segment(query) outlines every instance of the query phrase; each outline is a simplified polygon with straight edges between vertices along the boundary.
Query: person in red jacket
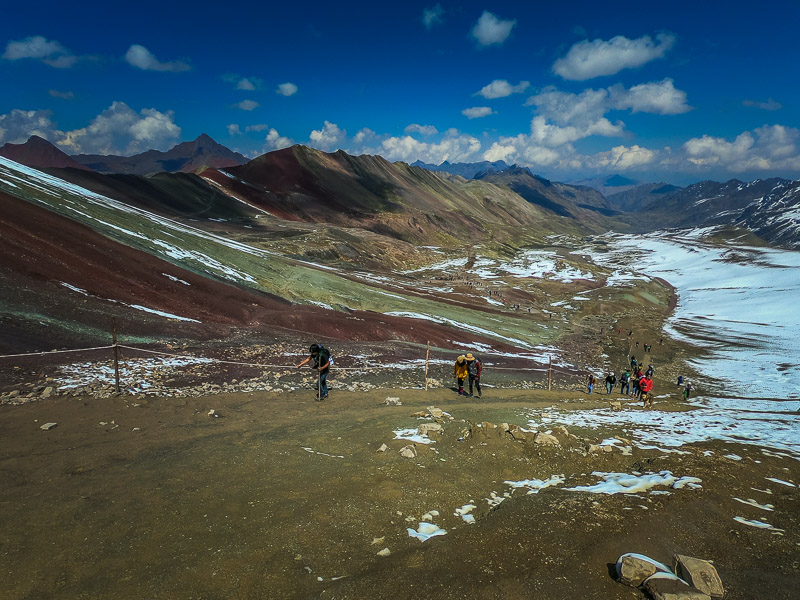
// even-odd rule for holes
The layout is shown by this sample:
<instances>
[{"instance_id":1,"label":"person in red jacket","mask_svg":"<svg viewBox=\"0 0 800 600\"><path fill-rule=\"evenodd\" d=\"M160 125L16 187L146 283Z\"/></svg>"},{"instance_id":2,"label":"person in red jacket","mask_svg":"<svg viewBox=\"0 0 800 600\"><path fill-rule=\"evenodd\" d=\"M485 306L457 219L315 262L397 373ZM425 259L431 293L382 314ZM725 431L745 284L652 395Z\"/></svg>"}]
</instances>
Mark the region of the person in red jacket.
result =
<instances>
[{"instance_id":1,"label":"person in red jacket","mask_svg":"<svg viewBox=\"0 0 800 600\"><path fill-rule=\"evenodd\" d=\"M652 407L652 401L651 392L653 388L653 382L649 374L640 379L639 384L639 388L641 392L641 396L643 401L643 408Z\"/></svg>"}]
</instances>

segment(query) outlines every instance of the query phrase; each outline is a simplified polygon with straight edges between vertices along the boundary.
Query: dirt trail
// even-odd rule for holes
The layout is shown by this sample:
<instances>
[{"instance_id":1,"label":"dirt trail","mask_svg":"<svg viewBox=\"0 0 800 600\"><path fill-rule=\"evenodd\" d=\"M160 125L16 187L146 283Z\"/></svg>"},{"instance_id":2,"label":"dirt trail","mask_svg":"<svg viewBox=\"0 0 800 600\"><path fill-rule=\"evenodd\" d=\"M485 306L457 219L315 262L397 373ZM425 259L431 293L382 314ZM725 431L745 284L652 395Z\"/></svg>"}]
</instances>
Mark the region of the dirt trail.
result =
<instances>
[{"instance_id":1,"label":"dirt trail","mask_svg":"<svg viewBox=\"0 0 800 600\"><path fill-rule=\"evenodd\" d=\"M309 392L234 394L191 399L61 398L14 407L0 406L0 548L0 594L5 598L463 598L632 598L632 591L610 579L607 565L624 552L637 551L669 563L673 552L714 559L733 600L763 597L793 599L800 566L800 501L796 489L764 481L767 476L799 482L800 462L787 458L763 455L758 447L703 443L681 455L634 449L631 457L615 452L596 456L499 438L458 440L467 421L526 424L528 412L602 406L607 398L573 391L487 390L483 399L459 399L451 391L386 389L365 393L332 392L331 401L316 403ZM503 482L564 475L568 484L592 480L591 471L628 473L635 470L701 477L702 490L676 489L669 495L595 495L550 488L532 496L519 489L493 511L486 499L510 491ZM437 405L455 417L434 445L417 444L418 457L405 459L397 451L410 442L393 439L393 430L422 423L411 413ZM434 521L449 533L422 543L406 534L430 510L440 511ZM751 489L768 487L774 512L759 514L731 499L759 497ZM735 523L732 516L765 516L784 536ZM453 510L472 502L477 523L468 526ZM594 440L623 432L570 431ZM400 396L403 406L385 406L386 396ZM664 401L659 409L682 410L682 405ZM722 457L732 451L743 457L738 463ZM45 421L59 424L49 432L38 429ZM392 552L385 558L376 554L385 547Z\"/></svg>"}]
</instances>

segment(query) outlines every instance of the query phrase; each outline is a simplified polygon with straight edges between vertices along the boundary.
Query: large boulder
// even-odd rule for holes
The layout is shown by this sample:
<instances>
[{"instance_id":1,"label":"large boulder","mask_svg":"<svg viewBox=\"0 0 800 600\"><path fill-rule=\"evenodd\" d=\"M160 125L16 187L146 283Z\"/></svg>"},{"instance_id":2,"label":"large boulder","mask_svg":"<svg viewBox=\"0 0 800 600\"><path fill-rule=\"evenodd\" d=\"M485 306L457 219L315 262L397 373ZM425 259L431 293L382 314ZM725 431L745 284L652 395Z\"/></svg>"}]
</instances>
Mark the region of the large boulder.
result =
<instances>
[{"instance_id":1,"label":"large boulder","mask_svg":"<svg viewBox=\"0 0 800 600\"><path fill-rule=\"evenodd\" d=\"M642 587L649 593L654 600L711 600L710 596L696 589L672 573L656 573L645 580Z\"/></svg>"},{"instance_id":2,"label":"large boulder","mask_svg":"<svg viewBox=\"0 0 800 600\"><path fill-rule=\"evenodd\" d=\"M443 432L442 425L438 423L425 423L418 426L418 433L421 435L426 435L430 437L430 434L433 433L441 435Z\"/></svg>"},{"instance_id":3,"label":"large boulder","mask_svg":"<svg viewBox=\"0 0 800 600\"><path fill-rule=\"evenodd\" d=\"M674 569L676 574L681 578L697 589L717 600L722 598L724 594L723 584L714 566L708 561L692 557L681 555L674 555Z\"/></svg>"},{"instance_id":4,"label":"large boulder","mask_svg":"<svg viewBox=\"0 0 800 600\"><path fill-rule=\"evenodd\" d=\"M635 553L626 553L619 557L616 564L616 570L618 578L621 583L635 587L639 587L646 579L659 572L670 573L669 567L644 555Z\"/></svg>"},{"instance_id":5,"label":"large boulder","mask_svg":"<svg viewBox=\"0 0 800 600\"><path fill-rule=\"evenodd\" d=\"M550 446L559 446L561 445L559 441L555 436L543 432L539 432L534 436L534 441L536 444Z\"/></svg>"}]
</instances>

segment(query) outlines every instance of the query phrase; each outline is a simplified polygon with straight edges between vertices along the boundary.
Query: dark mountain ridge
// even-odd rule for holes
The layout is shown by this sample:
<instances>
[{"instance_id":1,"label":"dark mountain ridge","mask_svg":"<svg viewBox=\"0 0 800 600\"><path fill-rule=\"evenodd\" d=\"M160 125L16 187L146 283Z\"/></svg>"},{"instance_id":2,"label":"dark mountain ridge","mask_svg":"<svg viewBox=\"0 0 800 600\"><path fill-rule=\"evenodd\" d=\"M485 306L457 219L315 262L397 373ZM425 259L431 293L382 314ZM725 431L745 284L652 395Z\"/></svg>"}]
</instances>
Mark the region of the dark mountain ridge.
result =
<instances>
[{"instance_id":1,"label":"dark mountain ridge","mask_svg":"<svg viewBox=\"0 0 800 600\"><path fill-rule=\"evenodd\" d=\"M57 168L72 168L90 171L90 167L78 162L48 141L36 135L32 135L26 142L19 144L8 143L0 147L0 156L4 157L24 165L41 169L52 167Z\"/></svg>"}]
</instances>

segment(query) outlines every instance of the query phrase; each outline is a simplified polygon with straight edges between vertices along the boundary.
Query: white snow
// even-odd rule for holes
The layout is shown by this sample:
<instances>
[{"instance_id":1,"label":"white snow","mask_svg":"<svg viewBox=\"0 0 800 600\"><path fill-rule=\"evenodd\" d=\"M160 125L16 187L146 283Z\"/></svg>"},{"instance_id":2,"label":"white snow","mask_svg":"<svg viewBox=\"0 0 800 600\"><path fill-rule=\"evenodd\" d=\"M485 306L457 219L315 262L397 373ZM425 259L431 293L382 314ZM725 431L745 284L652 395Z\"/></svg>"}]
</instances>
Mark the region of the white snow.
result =
<instances>
[{"instance_id":1,"label":"white snow","mask_svg":"<svg viewBox=\"0 0 800 600\"><path fill-rule=\"evenodd\" d=\"M638 474L593 472L592 475L601 479L597 484L586 486L578 486L563 489L569 491L579 491L602 494L616 494L620 493L633 494L645 491L657 486L679 489L683 487L699 488L700 479L692 477L677 478L669 471L662 471L658 473Z\"/></svg>"},{"instance_id":2,"label":"white snow","mask_svg":"<svg viewBox=\"0 0 800 600\"><path fill-rule=\"evenodd\" d=\"M408 535L416 538L423 542L433 537L444 535L448 532L447 531L432 523L424 522L420 522L416 531L410 528L407 529Z\"/></svg>"},{"instance_id":3,"label":"white snow","mask_svg":"<svg viewBox=\"0 0 800 600\"><path fill-rule=\"evenodd\" d=\"M766 522L745 519L744 517L737 516L733 519L738 522L749 526L773 531L783 533L784 531L783 529L779 529Z\"/></svg>"}]
</instances>

